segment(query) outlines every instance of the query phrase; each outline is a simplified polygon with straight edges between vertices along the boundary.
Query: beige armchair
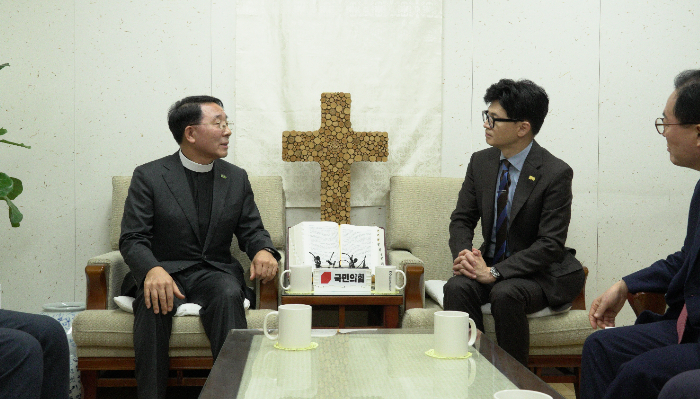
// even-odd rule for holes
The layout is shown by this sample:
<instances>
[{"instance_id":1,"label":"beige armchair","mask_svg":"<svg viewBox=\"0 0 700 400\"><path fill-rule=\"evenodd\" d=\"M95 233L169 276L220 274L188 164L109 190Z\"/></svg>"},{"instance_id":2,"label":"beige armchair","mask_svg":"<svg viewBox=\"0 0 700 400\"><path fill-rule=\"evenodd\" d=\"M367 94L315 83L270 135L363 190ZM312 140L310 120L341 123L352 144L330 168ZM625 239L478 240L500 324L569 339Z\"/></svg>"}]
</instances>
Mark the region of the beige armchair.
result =
<instances>
[{"instance_id":1,"label":"beige armchair","mask_svg":"<svg viewBox=\"0 0 700 400\"><path fill-rule=\"evenodd\" d=\"M388 261L392 265L400 266L407 275L405 294L405 310L401 327L433 327L434 312L440 310L440 305L425 296L425 280L447 280L452 276L451 267L453 262L448 244L450 215L456 206L458 195L463 179L432 177L392 177L390 183L387 232ZM578 394L582 346L585 340L593 331L589 324L584 297L585 287L568 312L529 320L530 332L530 354L528 367L548 382L572 382ZM491 315L484 315L485 334L495 341L495 324ZM477 225L473 242L477 245L483 242L480 225ZM556 374L550 376L545 368L557 368ZM566 372L570 376L561 376Z\"/></svg>"},{"instance_id":2,"label":"beige armchair","mask_svg":"<svg viewBox=\"0 0 700 400\"><path fill-rule=\"evenodd\" d=\"M95 398L97 386L135 386L136 382L132 375L113 377L108 371L131 370L135 368L133 341L133 314L119 310L112 298L119 295L121 284L128 269L118 249L118 243L123 209L131 176L117 176L112 179L113 186L110 230L111 252L90 259L86 268L87 290L87 309L76 316L73 323L73 337L77 346L78 363L85 398ZM169 385L202 386L206 379L206 374L190 377L185 375L184 370L204 370L212 368L212 356L208 339L198 316L184 316L174 318L170 346L170 368L175 371L175 377L170 379ZM282 255L280 266L284 265L284 248L286 228L285 213L285 199L281 177L249 177L250 181L264 225L270 234L274 245ZM247 310L248 328L262 328L263 317L278 306L277 280L266 284L246 282L248 286L255 286L257 310ZM246 270L251 262L246 254L240 251L235 237L230 251L241 263ZM249 273L243 274L248 279Z\"/></svg>"}]
</instances>

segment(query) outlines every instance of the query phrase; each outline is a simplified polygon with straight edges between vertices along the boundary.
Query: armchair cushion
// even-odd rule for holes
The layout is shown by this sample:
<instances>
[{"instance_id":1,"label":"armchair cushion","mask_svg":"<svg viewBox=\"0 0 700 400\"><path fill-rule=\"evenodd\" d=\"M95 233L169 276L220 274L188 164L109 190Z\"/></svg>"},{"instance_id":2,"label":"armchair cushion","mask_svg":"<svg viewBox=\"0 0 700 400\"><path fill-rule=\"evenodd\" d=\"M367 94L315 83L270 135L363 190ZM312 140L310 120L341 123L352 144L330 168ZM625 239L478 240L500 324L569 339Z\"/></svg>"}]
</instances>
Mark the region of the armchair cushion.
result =
<instances>
[{"instance_id":1,"label":"armchair cushion","mask_svg":"<svg viewBox=\"0 0 700 400\"><path fill-rule=\"evenodd\" d=\"M438 304L440 308L444 308L444 301L443 303L444 295L443 288L447 281L437 280L429 280L425 282L425 289L427 294ZM571 308L571 303L555 308L547 307L539 311L527 315L527 318L539 318L557 314L569 311ZM481 313L491 315L491 304L487 303L481 307Z\"/></svg>"},{"instance_id":2,"label":"armchair cushion","mask_svg":"<svg viewBox=\"0 0 700 400\"><path fill-rule=\"evenodd\" d=\"M179 305L174 316L179 317L189 315L199 316L199 313L201 309L200 305L193 303L187 303ZM129 313L133 313L133 304L134 298L129 296L118 296L114 298L114 302L116 303L120 310ZM244 299L244 309L247 310L250 308L250 302L248 299Z\"/></svg>"}]
</instances>

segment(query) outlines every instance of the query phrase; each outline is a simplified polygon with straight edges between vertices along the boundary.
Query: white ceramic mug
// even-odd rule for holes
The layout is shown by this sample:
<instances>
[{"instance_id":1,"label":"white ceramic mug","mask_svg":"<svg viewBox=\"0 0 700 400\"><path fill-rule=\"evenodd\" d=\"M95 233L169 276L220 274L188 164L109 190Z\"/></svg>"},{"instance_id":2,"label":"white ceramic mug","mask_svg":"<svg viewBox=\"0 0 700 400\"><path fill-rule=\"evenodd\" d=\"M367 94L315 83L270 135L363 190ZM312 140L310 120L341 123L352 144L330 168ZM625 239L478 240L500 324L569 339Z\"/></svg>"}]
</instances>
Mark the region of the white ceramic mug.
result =
<instances>
[{"instance_id":1,"label":"white ceramic mug","mask_svg":"<svg viewBox=\"0 0 700 400\"><path fill-rule=\"evenodd\" d=\"M280 285L282 289L293 292L312 292L312 266L308 265L293 265L283 272L280 281ZM286 273L289 273L289 286L284 287L284 278Z\"/></svg>"},{"instance_id":2,"label":"white ceramic mug","mask_svg":"<svg viewBox=\"0 0 700 400\"><path fill-rule=\"evenodd\" d=\"M406 276L404 272L400 270L397 270L395 266L375 266L375 292L382 293L394 293L398 289L404 289L406 282ZM403 276L403 281L402 286L398 287L397 282L399 274Z\"/></svg>"},{"instance_id":3,"label":"white ceramic mug","mask_svg":"<svg viewBox=\"0 0 700 400\"><path fill-rule=\"evenodd\" d=\"M436 355L444 357L462 357L468 354L468 347L474 345L477 334L477 330L474 321L470 318L468 313L459 311L439 311L434 313L434 351Z\"/></svg>"},{"instance_id":4,"label":"white ceramic mug","mask_svg":"<svg viewBox=\"0 0 700 400\"><path fill-rule=\"evenodd\" d=\"M267 314L264 319L263 330L265 336L272 340L277 340L280 347L288 349L300 349L309 347L311 343L312 307L308 305L298 304L288 304L278 306L278 311L274 311ZM269 333L267 328L268 322L268 318L272 315L278 315L278 334L274 336Z\"/></svg>"}]
</instances>

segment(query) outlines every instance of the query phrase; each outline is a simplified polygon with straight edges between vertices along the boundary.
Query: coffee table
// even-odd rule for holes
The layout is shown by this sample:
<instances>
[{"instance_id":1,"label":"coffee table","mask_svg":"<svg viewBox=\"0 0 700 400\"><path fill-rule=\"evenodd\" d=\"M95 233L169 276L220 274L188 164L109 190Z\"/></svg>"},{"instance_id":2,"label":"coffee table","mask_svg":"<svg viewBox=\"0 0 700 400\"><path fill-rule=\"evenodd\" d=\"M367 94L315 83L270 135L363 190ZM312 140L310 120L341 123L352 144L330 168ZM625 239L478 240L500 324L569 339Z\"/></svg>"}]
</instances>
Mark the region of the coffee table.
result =
<instances>
[{"instance_id":1,"label":"coffee table","mask_svg":"<svg viewBox=\"0 0 700 400\"><path fill-rule=\"evenodd\" d=\"M519 388L544 392L557 399L563 397L490 340L484 335L479 335L470 359L442 360L425 356L425 351L432 348L432 331L412 329L382 329L369 331L359 331L312 338L319 345L316 349L305 351L286 351L275 349L272 342L257 330L232 330L223 347L200 395L201 398L443 398L492 398L496 391Z\"/></svg>"},{"instance_id":2,"label":"coffee table","mask_svg":"<svg viewBox=\"0 0 700 400\"><path fill-rule=\"evenodd\" d=\"M375 293L364 295L325 295L303 294L294 294L286 291L281 294L281 304L303 304L310 305L314 308L330 308L338 310L338 328L346 328L346 309L354 307L362 308L366 308L370 310L377 309L381 314L382 328L398 328L399 322L399 308L403 303L403 292L397 290L396 294L375 294Z\"/></svg>"}]
</instances>

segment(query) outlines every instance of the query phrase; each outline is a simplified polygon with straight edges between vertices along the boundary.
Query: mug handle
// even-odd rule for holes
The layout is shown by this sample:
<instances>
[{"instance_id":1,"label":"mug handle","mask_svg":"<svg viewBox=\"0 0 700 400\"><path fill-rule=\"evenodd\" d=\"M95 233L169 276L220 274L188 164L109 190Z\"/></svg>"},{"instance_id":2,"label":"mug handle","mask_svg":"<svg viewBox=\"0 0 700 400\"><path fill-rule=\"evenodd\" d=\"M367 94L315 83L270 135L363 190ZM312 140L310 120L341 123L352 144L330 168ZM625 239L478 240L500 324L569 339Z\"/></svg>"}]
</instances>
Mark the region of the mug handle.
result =
<instances>
[{"instance_id":1,"label":"mug handle","mask_svg":"<svg viewBox=\"0 0 700 400\"><path fill-rule=\"evenodd\" d=\"M468 387L472 385L475 379L476 375L476 364L473 357L470 357L468 360L470 365L469 366L469 374L467 380L467 385Z\"/></svg>"},{"instance_id":2,"label":"mug handle","mask_svg":"<svg viewBox=\"0 0 700 400\"><path fill-rule=\"evenodd\" d=\"M284 290L289 290L291 287L291 270L286 270L281 274L280 283L280 287ZM289 286L285 287L284 284L284 277L285 273L290 273L290 275L289 282L290 280Z\"/></svg>"},{"instance_id":3,"label":"mug handle","mask_svg":"<svg viewBox=\"0 0 700 400\"><path fill-rule=\"evenodd\" d=\"M472 347L476 340L477 336L477 329L475 323L473 319L469 318L470 332L470 336L468 344L468 345Z\"/></svg>"},{"instance_id":4,"label":"mug handle","mask_svg":"<svg viewBox=\"0 0 700 400\"><path fill-rule=\"evenodd\" d=\"M273 340L277 340L279 336L279 330L277 335L273 336L272 335L268 333L267 325L268 321L268 317L269 317L274 314L279 315L279 311L272 311L265 316L263 326L263 332L267 338Z\"/></svg>"},{"instance_id":5,"label":"mug handle","mask_svg":"<svg viewBox=\"0 0 700 400\"><path fill-rule=\"evenodd\" d=\"M396 289L399 290L404 289L404 288L406 284L406 276L404 272L400 270L398 270L394 271L398 274L399 272L403 277L403 283L401 287L398 287L397 285Z\"/></svg>"}]
</instances>

